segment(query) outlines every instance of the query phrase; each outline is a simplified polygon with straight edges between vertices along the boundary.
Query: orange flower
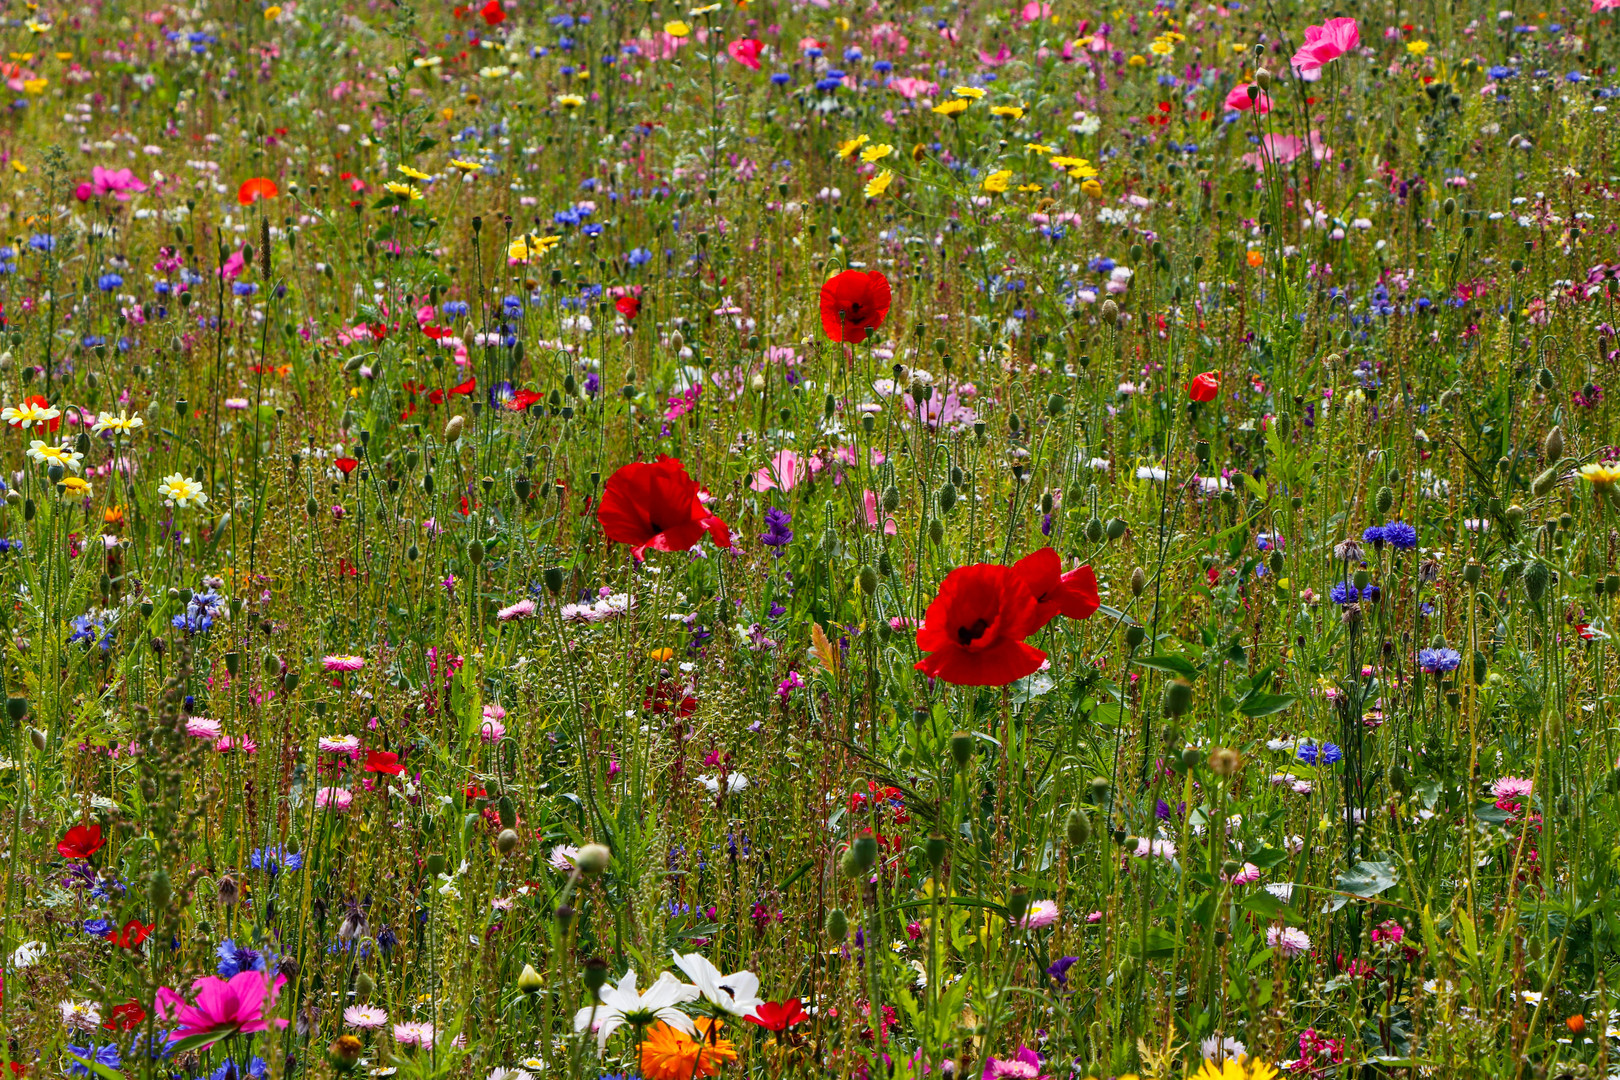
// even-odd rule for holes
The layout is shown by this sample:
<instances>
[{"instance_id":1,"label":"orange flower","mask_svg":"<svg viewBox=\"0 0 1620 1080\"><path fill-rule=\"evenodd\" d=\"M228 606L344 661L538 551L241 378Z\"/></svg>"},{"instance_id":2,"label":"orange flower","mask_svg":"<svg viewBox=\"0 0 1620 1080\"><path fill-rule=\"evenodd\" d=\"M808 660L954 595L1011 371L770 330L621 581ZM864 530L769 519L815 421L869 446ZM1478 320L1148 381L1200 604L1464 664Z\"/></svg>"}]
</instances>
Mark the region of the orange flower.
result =
<instances>
[{"instance_id":1,"label":"orange flower","mask_svg":"<svg viewBox=\"0 0 1620 1080\"><path fill-rule=\"evenodd\" d=\"M1584 1033L1586 1026L1586 1022L1583 1014L1574 1014L1567 1018L1565 1022L1568 1030L1574 1035L1580 1035Z\"/></svg>"},{"instance_id":2,"label":"orange flower","mask_svg":"<svg viewBox=\"0 0 1620 1080\"><path fill-rule=\"evenodd\" d=\"M279 189L274 182L266 178L252 178L243 182L238 191L238 201L241 206L250 206L262 198L273 198L279 194Z\"/></svg>"},{"instance_id":3,"label":"orange flower","mask_svg":"<svg viewBox=\"0 0 1620 1080\"><path fill-rule=\"evenodd\" d=\"M1257 268L1261 266L1263 261L1263 253L1257 250L1249 250L1246 257L1248 265L1252 268Z\"/></svg>"},{"instance_id":4,"label":"orange flower","mask_svg":"<svg viewBox=\"0 0 1620 1080\"><path fill-rule=\"evenodd\" d=\"M721 1022L707 1018L699 1018L694 1021L701 1041L696 1041L682 1032L661 1021L648 1028L641 1049L641 1072L649 1080L692 1080L693 1076L708 1077L717 1075L722 1063L736 1061L738 1056L731 1041L713 1038L713 1033L723 1026Z\"/></svg>"}]
</instances>

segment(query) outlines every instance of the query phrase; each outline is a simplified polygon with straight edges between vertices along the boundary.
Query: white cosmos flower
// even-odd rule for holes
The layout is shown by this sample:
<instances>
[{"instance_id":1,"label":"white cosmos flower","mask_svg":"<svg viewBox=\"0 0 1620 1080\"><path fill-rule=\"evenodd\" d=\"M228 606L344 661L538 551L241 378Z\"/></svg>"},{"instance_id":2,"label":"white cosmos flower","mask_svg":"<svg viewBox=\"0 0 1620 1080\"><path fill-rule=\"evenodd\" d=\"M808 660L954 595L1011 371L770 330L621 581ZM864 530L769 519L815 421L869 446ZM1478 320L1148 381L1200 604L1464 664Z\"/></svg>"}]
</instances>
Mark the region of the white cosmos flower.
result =
<instances>
[{"instance_id":1,"label":"white cosmos flower","mask_svg":"<svg viewBox=\"0 0 1620 1080\"><path fill-rule=\"evenodd\" d=\"M730 1014L741 1017L751 1014L764 1000L758 996L759 980L754 973L746 971L725 975L706 958L696 952L682 956L675 952L674 959L676 964L691 980L702 997Z\"/></svg>"},{"instance_id":2,"label":"white cosmos flower","mask_svg":"<svg viewBox=\"0 0 1620 1080\"><path fill-rule=\"evenodd\" d=\"M690 1036L696 1029L691 1018L675 1006L696 999L700 994L696 987L680 983L668 972L661 973L657 981L643 993L638 994L636 987L637 977L635 970L631 968L616 986L605 985L598 989L602 1005L582 1008L576 1014L574 1024L576 1033L595 1027L600 1053L613 1032L626 1023L643 1025L659 1019Z\"/></svg>"}]
</instances>

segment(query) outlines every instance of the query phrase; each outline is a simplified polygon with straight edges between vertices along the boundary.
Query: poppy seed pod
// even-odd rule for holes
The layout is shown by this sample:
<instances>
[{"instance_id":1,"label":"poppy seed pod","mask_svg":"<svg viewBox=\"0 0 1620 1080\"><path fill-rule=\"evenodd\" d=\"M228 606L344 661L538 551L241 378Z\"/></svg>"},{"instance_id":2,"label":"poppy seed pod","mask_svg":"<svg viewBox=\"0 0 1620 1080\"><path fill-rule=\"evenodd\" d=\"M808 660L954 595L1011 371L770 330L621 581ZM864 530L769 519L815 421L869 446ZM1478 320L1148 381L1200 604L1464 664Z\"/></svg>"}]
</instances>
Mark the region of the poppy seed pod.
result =
<instances>
[{"instance_id":1,"label":"poppy seed pod","mask_svg":"<svg viewBox=\"0 0 1620 1080\"><path fill-rule=\"evenodd\" d=\"M1015 922L1023 918L1028 911L1030 902L1030 895L1028 887L1020 885L1010 890L1007 902L1007 907L1009 919Z\"/></svg>"},{"instance_id":2,"label":"poppy seed pod","mask_svg":"<svg viewBox=\"0 0 1620 1080\"><path fill-rule=\"evenodd\" d=\"M447 864L445 856L439 853L429 853L424 862L424 867L429 877L436 877L445 871Z\"/></svg>"},{"instance_id":3,"label":"poppy seed pod","mask_svg":"<svg viewBox=\"0 0 1620 1080\"><path fill-rule=\"evenodd\" d=\"M30 742L37 752L43 753L46 749L48 744L48 739L46 733L38 728L32 727L29 730L29 736Z\"/></svg>"},{"instance_id":4,"label":"poppy seed pod","mask_svg":"<svg viewBox=\"0 0 1620 1080\"><path fill-rule=\"evenodd\" d=\"M559 594L563 584L564 576L560 567L548 567L543 573L546 589L554 595Z\"/></svg>"},{"instance_id":5,"label":"poppy seed pod","mask_svg":"<svg viewBox=\"0 0 1620 1080\"><path fill-rule=\"evenodd\" d=\"M1114 517L1107 522L1105 528L1105 535L1109 541L1117 541L1123 537L1128 527L1126 522L1122 518ZM1134 574L1133 576L1133 588L1134 586Z\"/></svg>"},{"instance_id":6,"label":"poppy seed pod","mask_svg":"<svg viewBox=\"0 0 1620 1080\"><path fill-rule=\"evenodd\" d=\"M1386 485L1380 487L1375 496L1375 508L1380 516L1386 515L1392 506L1394 496L1391 488Z\"/></svg>"},{"instance_id":7,"label":"poppy seed pod","mask_svg":"<svg viewBox=\"0 0 1620 1080\"><path fill-rule=\"evenodd\" d=\"M1084 845L1088 841L1091 831L1091 827L1089 819L1082 809L1076 808L1070 811L1066 819L1066 837L1071 848L1077 848Z\"/></svg>"},{"instance_id":8,"label":"poppy seed pod","mask_svg":"<svg viewBox=\"0 0 1620 1080\"><path fill-rule=\"evenodd\" d=\"M974 750L973 738L969 733L962 731L955 731L951 737L950 742L950 753L955 763L958 768L965 768L972 758Z\"/></svg>"},{"instance_id":9,"label":"poppy seed pod","mask_svg":"<svg viewBox=\"0 0 1620 1080\"><path fill-rule=\"evenodd\" d=\"M172 886L167 872L161 868L153 874L148 886L148 900L152 918L156 921L166 912L172 897Z\"/></svg>"},{"instance_id":10,"label":"poppy seed pod","mask_svg":"<svg viewBox=\"0 0 1620 1080\"><path fill-rule=\"evenodd\" d=\"M861 872L868 872L876 862L878 852L876 839L868 833L855 838L849 850L853 861Z\"/></svg>"},{"instance_id":11,"label":"poppy seed pod","mask_svg":"<svg viewBox=\"0 0 1620 1080\"><path fill-rule=\"evenodd\" d=\"M593 995L607 982L609 968L606 961L599 957L593 957L585 961L583 968L583 980L588 991Z\"/></svg>"},{"instance_id":12,"label":"poppy seed pod","mask_svg":"<svg viewBox=\"0 0 1620 1080\"><path fill-rule=\"evenodd\" d=\"M1555 425L1548 433L1544 441L1543 448L1544 460L1556 464L1564 455L1564 439L1560 425Z\"/></svg>"},{"instance_id":13,"label":"poppy seed pod","mask_svg":"<svg viewBox=\"0 0 1620 1080\"><path fill-rule=\"evenodd\" d=\"M841 943L848 937L848 917L840 907L834 907L828 912L824 924L824 930L829 940L835 944Z\"/></svg>"},{"instance_id":14,"label":"poppy seed pod","mask_svg":"<svg viewBox=\"0 0 1620 1080\"><path fill-rule=\"evenodd\" d=\"M1537 559L1525 567L1523 577L1527 596L1533 601L1538 602L1542 599L1550 580L1550 571L1546 564Z\"/></svg>"},{"instance_id":15,"label":"poppy seed pod","mask_svg":"<svg viewBox=\"0 0 1620 1080\"><path fill-rule=\"evenodd\" d=\"M465 417L461 414L456 414L446 423L443 434L444 441L453 443L459 440L465 423Z\"/></svg>"},{"instance_id":16,"label":"poppy seed pod","mask_svg":"<svg viewBox=\"0 0 1620 1080\"><path fill-rule=\"evenodd\" d=\"M510 854L518 847L519 837L515 830L508 828L503 830L498 834L496 843L497 849L502 856Z\"/></svg>"},{"instance_id":17,"label":"poppy seed pod","mask_svg":"<svg viewBox=\"0 0 1620 1080\"><path fill-rule=\"evenodd\" d=\"M598 843L593 843L582 846L576 858L576 865L583 874L594 875L604 872L608 867L611 859L611 851L605 846Z\"/></svg>"},{"instance_id":18,"label":"poppy seed pod","mask_svg":"<svg viewBox=\"0 0 1620 1080\"><path fill-rule=\"evenodd\" d=\"M936 833L929 836L925 842L925 854L931 866L937 871L942 864L948 849L948 841L946 837Z\"/></svg>"},{"instance_id":19,"label":"poppy seed pod","mask_svg":"<svg viewBox=\"0 0 1620 1080\"><path fill-rule=\"evenodd\" d=\"M1127 628L1125 635L1125 640L1128 647L1134 649L1140 646L1145 639L1146 630L1139 624L1134 624Z\"/></svg>"},{"instance_id":20,"label":"poppy seed pod","mask_svg":"<svg viewBox=\"0 0 1620 1080\"><path fill-rule=\"evenodd\" d=\"M1162 698L1163 711L1169 716L1178 717L1186 713L1190 707L1192 699L1192 684L1184 679L1174 679L1166 684Z\"/></svg>"},{"instance_id":21,"label":"poppy seed pod","mask_svg":"<svg viewBox=\"0 0 1620 1080\"><path fill-rule=\"evenodd\" d=\"M948 481L941 488L938 495L939 508L942 513L949 514L954 508L957 502L958 494L955 485Z\"/></svg>"},{"instance_id":22,"label":"poppy seed pod","mask_svg":"<svg viewBox=\"0 0 1620 1080\"><path fill-rule=\"evenodd\" d=\"M1139 566L1133 569L1130 578L1130 587L1133 597L1140 597L1145 590L1147 582L1145 571Z\"/></svg>"}]
</instances>

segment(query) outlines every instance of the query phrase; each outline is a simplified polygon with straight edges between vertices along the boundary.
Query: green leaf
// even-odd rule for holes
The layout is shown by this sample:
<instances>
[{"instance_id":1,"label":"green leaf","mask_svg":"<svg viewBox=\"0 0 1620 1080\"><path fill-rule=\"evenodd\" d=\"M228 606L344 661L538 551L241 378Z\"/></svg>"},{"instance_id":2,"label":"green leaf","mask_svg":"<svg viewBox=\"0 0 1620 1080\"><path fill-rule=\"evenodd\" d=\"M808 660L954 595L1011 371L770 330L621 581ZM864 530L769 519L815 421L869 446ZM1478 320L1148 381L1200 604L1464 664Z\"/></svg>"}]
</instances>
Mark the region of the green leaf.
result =
<instances>
[{"instance_id":1,"label":"green leaf","mask_svg":"<svg viewBox=\"0 0 1620 1080\"><path fill-rule=\"evenodd\" d=\"M89 1059L67 1050L66 1055L103 1080L124 1080L123 1075L93 1059Z\"/></svg>"},{"instance_id":2,"label":"green leaf","mask_svg":"<svg viewBox=\"0 0 1620 1080\"><path fill-rule=\"evenodd\" d=\"M235 1034L241 1025L229 1025L185 1037L170 1044L170 1055L176 1056L211 1046Z\"/></svg>"},{"instance_id":3,"label":"green leaf","mask_svg":"<svg viewBox=\"0 0 1620 1080\"><path fill-rule=\"evenodd\" d=\"M1144 938L1134 938L1126 945L1126 955L1137 957L1145 956L1149 958L1173 955L1177 946L1176 938L1168 931L1158 927L1149 927Z\"/></svg>"},{"instance_id":4,"label":"green leaf","mask_svg":"<svg viewBox=\"0 0 1620 1080\"><path fill-rule=\"evenodd\" d=\"M1137 658L1133 662L1140 666L1163 671L1178 675L1190 680L1196 679L1200 673L1198 669L1184 657L1167 653L1166 655Z\"/></svg>"},{"instance_id":5,"label":"green leaf","mask_svg":"<svg viewBox=\"0 0 1620 1080\"><path fill-rule=\"evenodd\" d=\"M1262 889L1248 896L1237 905L1240 910L1253 914L1260 918L1268 921L1280 918L1288 922L1297 924L1299 917L1291 907L1272 894Z\"/></svg>"},{"instance_id":6,"label":"green leaf","mask_svg":"<svg viewBox=\"0 0 1620 1080\"><path fill-rule=\"evenodd\" d=\"M1334 887L1339 891L1356 897L1369 898L1380 894L1398 883L1396 868L1392 863L1363 861L1358 863L1347 872L1338 876ZM1338 896L1330 903L1328 911L1336 911L1348 902L1348 897Z\"/></svg>"},{"instance_id":7,"label":"green leaf","mask_svg":"<svg viewBox=\"0 0 1620 1080\"><path fill-rule=\"evenodd\" d=\"M1262 693L1251 693L1239 705L1239 710L1242 715L1253 718L1269 716L1284 711L1297 702L1297 696L1286 694L1278 695Z\"/></svg>"}]
</instances>

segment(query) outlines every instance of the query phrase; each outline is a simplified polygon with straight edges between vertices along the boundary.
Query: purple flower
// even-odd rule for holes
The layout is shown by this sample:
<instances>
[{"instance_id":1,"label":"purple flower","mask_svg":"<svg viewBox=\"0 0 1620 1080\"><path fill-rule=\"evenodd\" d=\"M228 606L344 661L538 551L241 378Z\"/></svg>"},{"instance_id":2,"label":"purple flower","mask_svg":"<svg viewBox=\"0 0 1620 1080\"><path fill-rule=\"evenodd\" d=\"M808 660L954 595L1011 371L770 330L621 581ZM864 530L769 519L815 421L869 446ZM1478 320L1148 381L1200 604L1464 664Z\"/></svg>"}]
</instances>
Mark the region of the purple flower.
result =
<instances>
[{"instance_id":1,"label":"purple flower","mask_svg":"<svg viewBox=\"0 0 1620 1080\"><path fill-rule=\"evenodd\" d=\"M792 541L793 533L789 526L793 517L789 512L775 507L769 507L764 514L767 530L760 538L762 543L775 549L775 554L779 556L782 548Z\"/></svg>"},{"instance_id":2,"label":"purple flower","mask_svg":"<svg viewBox=\"0 0 1620 1080\"><path fill-rule=\"evenodd\" d=\"M1075 956L1064 956L1055 961L1045 969L1046 974L1061 986L1067 989L1067 972L1079 959Z\"/></svg>"}]
</instances>

